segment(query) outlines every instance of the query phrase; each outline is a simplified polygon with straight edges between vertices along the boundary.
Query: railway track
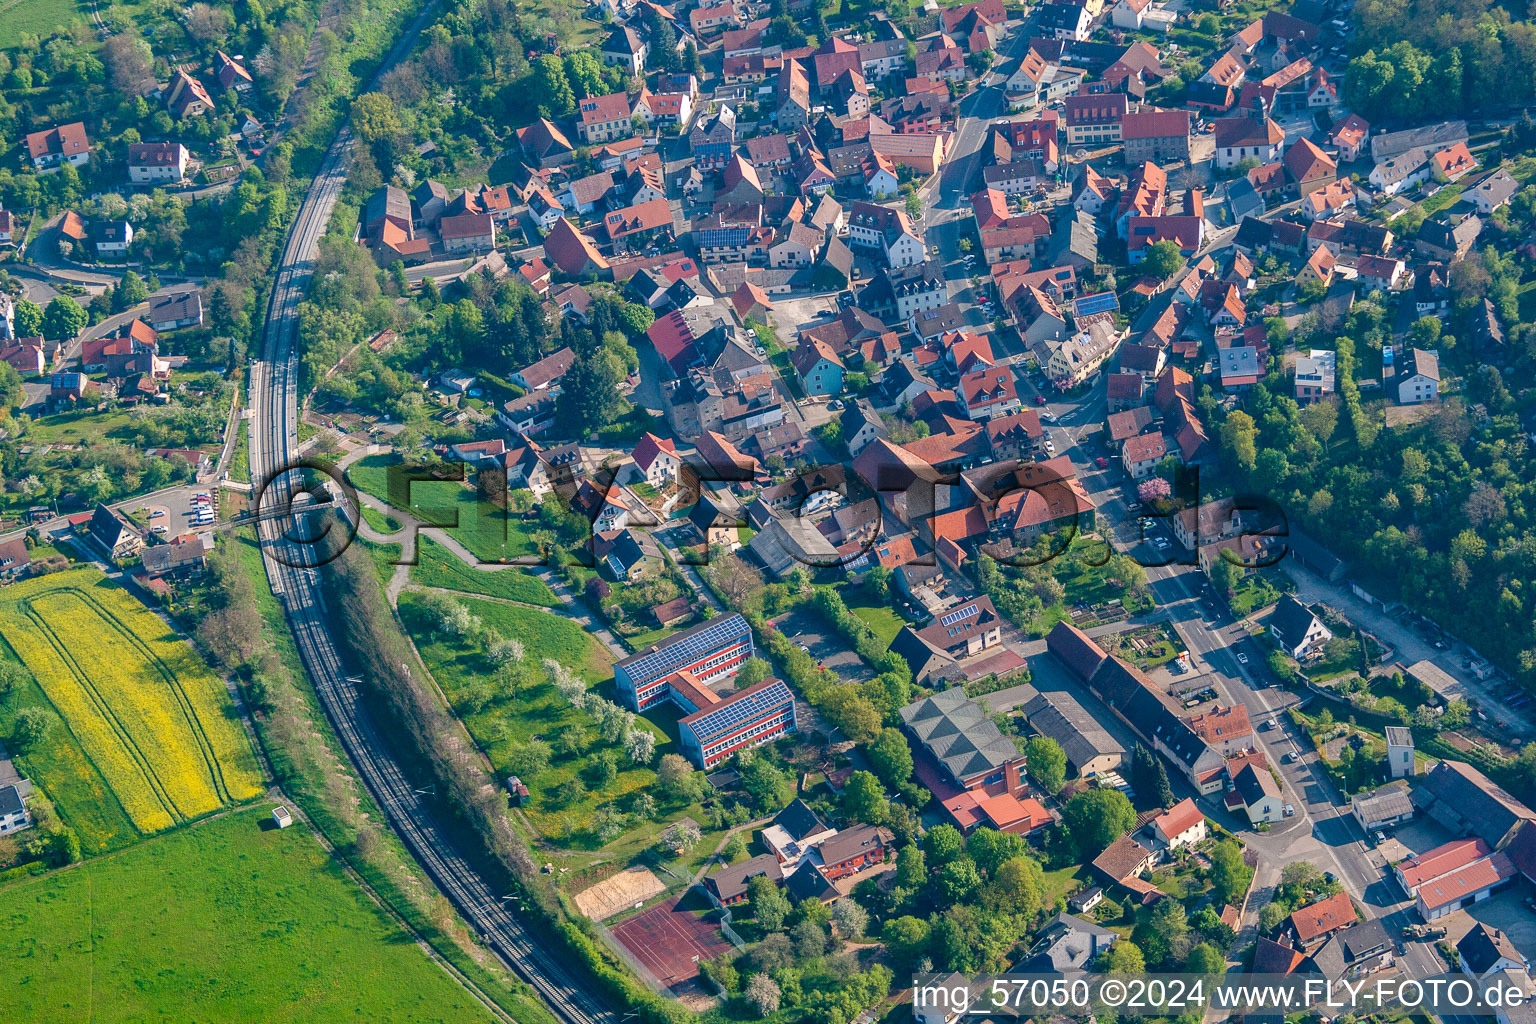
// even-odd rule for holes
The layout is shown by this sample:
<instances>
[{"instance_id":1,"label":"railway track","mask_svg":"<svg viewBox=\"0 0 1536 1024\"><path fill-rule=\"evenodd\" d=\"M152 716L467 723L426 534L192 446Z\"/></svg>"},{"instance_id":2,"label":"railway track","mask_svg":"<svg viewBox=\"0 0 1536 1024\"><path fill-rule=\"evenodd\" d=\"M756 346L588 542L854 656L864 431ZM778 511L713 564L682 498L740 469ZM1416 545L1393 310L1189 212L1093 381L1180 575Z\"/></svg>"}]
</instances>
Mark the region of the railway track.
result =
<instances>
[{"instance_id":1,"label":"railway track","mask_svg":"<svg viewBox=\"0 0 1536 1024\"><path fill-rule=\"evenodd\" d=\"M618 1018L572 969L543 947L509 907L513 898L497 894L438 825L434 812L403 771L360 703L359 681L348 676L325 613L317 569L304 567L304 545L291 539L281 518L264 516L255 524L270 585L282 604L298 650L327 715L359 775L401 839L432 880L504 963L526 980L566 1024L617 1024ZM297 309L307 291L318 243L344 185L353 145L350 130L341 128L301 204L274 280L264 332L262 358L253 364L251 374L253 418L250 433L250 455L253 480L269 480L274 500L284 505L298 488L297 472L289 470L298 448ZM382 67L390 67L423 22L420 18Z\"/></svg>"}]
</instances>

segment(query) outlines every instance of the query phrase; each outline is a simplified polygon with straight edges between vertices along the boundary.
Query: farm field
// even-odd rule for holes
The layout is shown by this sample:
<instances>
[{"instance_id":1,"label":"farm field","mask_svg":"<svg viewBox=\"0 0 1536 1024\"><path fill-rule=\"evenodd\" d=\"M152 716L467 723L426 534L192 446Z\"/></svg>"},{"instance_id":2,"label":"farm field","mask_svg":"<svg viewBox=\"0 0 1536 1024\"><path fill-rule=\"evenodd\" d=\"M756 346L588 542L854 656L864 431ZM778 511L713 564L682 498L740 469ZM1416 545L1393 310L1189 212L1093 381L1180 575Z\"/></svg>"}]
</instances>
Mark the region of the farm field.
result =
<instances>
[{"instance_id":1,"label":"farm field","mask_svg":"<svg viewBox=\"0 0 1536 1024\"><path fill-rule=\"evenodd\" d=\"M263 829L270 803L221 816L86 864L0 889L7 908L7 927L0 935L0 961L8 964L8 983L0 989L0 1017L39 1024L90 1021L100 1024L162 1020L328 1022L354 1018L373 1022L482 1021L491 1019L477 1001L419 950L405 933L336 868L329 855L302 824L285 830Z\"/></svg>"},{"instance_id":2,"label":"farm field","mask_svg":"<svg viewBox=\"0 0 1536 1024\"><path fill-rule=\"evenodd\" d=\"M152 834L259 795L263 783L245 732L233 717L228 692L193 650L152 613L94 569L80 569L25 581L0 592L0 631L10 652L30 670L37 684L31 696L58 717L49 740L27 755L27 768L56 801L61 816L76 829L86 852L100 852L137 837L133 834ZM25 698L11 701L13 713Z\"/></svg>"}]
</instances>

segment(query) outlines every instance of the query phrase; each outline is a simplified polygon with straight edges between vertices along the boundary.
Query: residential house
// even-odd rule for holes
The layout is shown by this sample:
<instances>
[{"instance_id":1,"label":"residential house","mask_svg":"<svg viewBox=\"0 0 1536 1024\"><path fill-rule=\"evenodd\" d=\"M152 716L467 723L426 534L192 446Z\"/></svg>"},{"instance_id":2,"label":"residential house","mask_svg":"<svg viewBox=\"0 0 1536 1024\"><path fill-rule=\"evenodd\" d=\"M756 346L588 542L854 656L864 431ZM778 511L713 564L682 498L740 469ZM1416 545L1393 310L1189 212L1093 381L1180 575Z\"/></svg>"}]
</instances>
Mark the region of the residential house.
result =
<instances>
[{"instance_id":1,"label":"residential house","mask_svg":"<svg viewBox=\"0 0 1536 1024\"><path fill-rule=\"evenodd\" d=\"M1121 123L1121 134L1124 145L1124 160L1128 166L1151 161L1159 164L1188 159L1190 154L1190 113L1184 110L1162 110L1154 108L1145 108L1139 111L1124 113Z\"/></svg>"},{"instance_id":2,"label":"residential house","mask_svg":"<svg viewBox=\"0 0 1536 1024\"><path fill-rule=\"evenodd\" d=\"M1209 833L1205 817L1193 799L1187 798L1154 817L1149 824L1160 847L1170 853L1184 847L1202 843Z\"/></svg>"},{"instance_id":3,"label":"residential house","mask_svg":"<svg viewBox=\"0 0 1536 1024\"><path fill-rule=\"evenodd\" d=\"M1335 932L1354 926L1359 917L1347 892L1340 892L1297 910L1289 917L1289 929L1303 950L1316 947Z\"/></svg>"},{"instance_id":4,"label":"residential house","mask_svg":"<svg viewBox=\"0 0 1536 1024\"><path fill-rule=\"evenodd\" d=\"M147 322L157 333L182 328L202 326L204 315L201 293L196 288L157 296L151 299Z\"/></svg>"},{"instance_id":5,"label":"residential house","mask_svg":"<svg viewBox=\"0 0 1536 1024\"><path fill-rule=\"evenodd\" d=\"M54 170L66 163L78 168L84 166L89 160L92 148L83 123L75 122L28 134L25 139L28 155L35 169L46 172Z\"/></svg>"},{"instance_id":6,"label":"residential house","mask_svg":"<svg viewBox=\"0 0 1536 1024\"><path fill-rule=\"evenodd\" d=\"M1313 612L1294 597L1285 594L1276 605L1267 622L1268 631L1286 654L1298 661L1304 661L1321 654L1322 646L1329 640L1333 639L1333 634Z\"/></svg>"},{"instance_id":7,"label":"residential house","mask_svg":"<svg viewBox=\"0 0 1536 1024\"><path fill-rule=\"evenodd\" d=\"M647 45L635 30L625 25L618 25L610 33L603 43L600 52L601 58L606 65L621 67L628 75L638 75L643 71L649 50Z\"/></svg>"},{"instance_id":8,"label":"residential house","mask_svg":"<svg viewBox=\"0 0 1536 1024\"><path fill-rule=\"evenodd\" d=\"M1283 798L1281 789L1269 771L1248 763L1233 780L1233 790L1228 799L1228 806L1243 809L1251 824L1273 823L1283 818Z\"/></svg>"},{"instance_id":9,"label":"residential house","mask_svg":"<svg viewBox=\"0 0 1536 1024\"><path fill-rule=\"evenodd\" d=\"M1504 971L1530 971L1531 963L1506 932L1482 922L1477 922L1456 944L1462 970L1483 981Z\"/></svg>"},{"instance_id":10,"label":"residential house","mask_svg":"<svg viewBox=\"0 0 1536 1024\"><path fill-rule=\"evenodd\" d=\"M1011 367L989 367L961 376L959 383L960 396L970 418L974 420L985 420L1019 411L1021 404Z\"/></svg>"},{"instance_id":11,"label":"residential house","mask_svg":"<svg viewBox=\"0 0 1536 1024\"><path fill-rule=\"evenodd\" d=\"M729 161L736 144L736 111L730 106L722 103L710 118L696 120L689 134L690 151L699 167L706 169L724 167Z\"/></svg>"},{"instance_id":12,"label":"residential house","mask_svg":"<svg viewBox=\"0 0 1536 1024\"><path fill-rule=\"evenodd\" d=\"M804 339L790 359L808 395L836 395L842 391L845 366L841 359L828 343L816 340Z\"/></svg>"},{"instance_id":13,"label":"residential house","mask_svg":"<svg viewBox=\"0 0 1536 1024\"><path fill-rule=\"evenodd\" d=\"M1334 125L1327 139L1337 150L1339 160L1343 162L1353 162L1361 158L1369 137L1371 125L1357 114L1351 113Z\"/></svg>"},{"instance_id":14,"label":"residential house","mask_svg":"<svg viewBox=\"0 0 1536 1024\"><path fill-rule=\"evenodd\" d=\"M1122 448L1122 463L1127 474L1136 480L1145 479L1155 474L1162 462L1169 454L1164 436L1160 434L1144 434L1125 439Z\"/></svg>"},{"instance_id":15,"label":"residential house","mask_svg":"<svg viewBox=\"0 0 1536 1024\"><path fill-rule=\"evenodd\" d=\"M1485 217L1508 202L1519 189L1519 182L1505 170L1501 169L1486 178L1470 191L1470 196L1479 214Z\"/></svg>"},{"instance_id":16,"label":"residential house","mask_svg":"<svg viewBox=\"0 0 1536 1024\"><path fill-rule=\"evenodd\" d=\"M897 268L884 268L860 291L858 301L861 308L887 322L906 321L919 312L938 308L948 302L948 291L940 261L932 260Z\"/></svg>"},{"instance_id":17,"label":"residential house","mask_svg":"<svg viewBox=\"0 0 1536 1024\"><path fill-rule=\"evenodd\" d=\"M176 70L165 93L166 107L174 119L180 121L206 113L214 108L214 103L207 91L200 81L183 70Z\"/></svg>"},{"instance_id":18,"label":"residential house","mask_svg":"<svg viewBox=\"0 0 1536 1024\"><path fill-rule=\"evenodd\" d=\"M1065 129L1067 146L1074 148L1081 146L1100 147L1122 142L1123 121L1129 110L1128 97L1122 93L1072 95L1066 99L1062 113L1062 122Z\"/></svg>"},{"instance_id":19,"label":"residential house","mask_svg":"<svg viewBox=\"0 0 1536 1024\"><path fill-rule=\"evenodd\" d=\"M1336 392L1336 351L1311 349L1309 355L1298 359L1295 368L1295 400L1304 405L1324 398Z\"/></svg>"},{"instance_id":20,"label":"residential house","mask_svg":"<svg viewBox=\"0 0 1536 1024\"><path fill-rule=\"evenodd\" d=\"M90 243L99 259L125 259L129 253L135 232L131 224L125 220L93 221L90 226L89 235Z\"/></svg>"},{"instance_id":21,"label":"residential house","mask_svg":"<svg viewBox=\"0 0 1536 1024\"><path fill-rule=\"evenodd\" d=\"M631 105L626 94L620 92L601 96L593 96L580 100L577 105L578 135L588 144L601 144L633 134Z\"/></svg>"},{"instance_id":22,"label":"residential house","mask_svg":"<svg viewBox=\"0 0 1536 1024\"><path fill-rule=\"evenodd\" d=\"M189 156L187 148L179 143L135 143L128 146L127 165L130 182L134 184L180 183L185 178Z\"/></svg>"},{"instance_id":23,"label":"residential house","mask_svg":"<svg viewBox=\"0 0 1536 1024\"><path fill-rule=\"evenodd\" d=\"M489 252L496 247L496 224L492 215L481 213L466 213L453 216L444 216L439 224L439 233L445 253L454 254Z\"/></svg>"},{"instance_id":24,"label":"residential house","mask_svg":"<svg viewBox=\"0 0 1536 1024\"><path fill-rule=\"evenodd\" d=\"M1278 159L1286 133L1268 116L1255 117L1243 114L1236 116L1217 119L1214 123L1215 163L1218 170L1229 170L1245 159L1255 159L1262 165L1271 163Z\"/></svg>"},{"instance_id":25,"label":"residential house","mask_svg":"<svg viewBox=\"0 0 1536 1024\"><path fill-rule=\"evenodd\" d=\"M1402 371L1402 377L1397 383L1398 399L1401 404L1418 404L1437 401L1439 397L1440 373L1437 353L1415 347L1409 349L1409 356Z\"/></svg>"},{"instance_id":26,"label":"residential house","mask_svg":"<svg viewBox=\"0 0 1536 1024\"><path fill-rule=\"evenodd\" d=\"M922 240L914 231L904 211L865 202L855 202L850 206L848 241L850 246L878 252L890 267L897 270L924 262L925 254Z\"/></svg>"}]
</instances>

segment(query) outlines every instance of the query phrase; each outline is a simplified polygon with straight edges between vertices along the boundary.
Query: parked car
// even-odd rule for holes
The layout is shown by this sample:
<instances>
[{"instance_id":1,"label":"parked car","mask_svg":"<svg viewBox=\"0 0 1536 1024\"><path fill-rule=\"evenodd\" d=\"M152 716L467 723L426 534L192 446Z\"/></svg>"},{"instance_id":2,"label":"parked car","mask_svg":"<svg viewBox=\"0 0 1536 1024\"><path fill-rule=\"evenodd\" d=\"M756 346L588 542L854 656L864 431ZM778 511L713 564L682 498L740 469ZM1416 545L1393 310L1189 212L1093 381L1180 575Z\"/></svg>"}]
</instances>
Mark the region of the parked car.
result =
<instances>
[{"instance_id":1,"label":"parked car","mask_svg":"<svg viewBox=\"0 0 1536 1024\"><path fill-rule=\"evenodd\" d=\"M1248 664L1249 660L1245 652L1237 651L1236 658L1239 664L1244 665Z\"/></svg>"},{"instance_id":2,"label":"parked car","mask_svg":"<svg viewBox=\"0 0 1536 1024\"><path fill-rule=\"evenodd\" d=\"M1109 465L1109 460L1105 457L1101 456L1095 459L1096 466L1101 469L1106 469Z\"/></svg>"},{"instance_id":3,"label":"parked car","mask_svg":"<svg viewBox=\"0 0 1536 1024\"><path fill-rule=\"evenodd\" d=\"M1379 830L1375 832L1374 837L1375 844L1378 846L1384 845L1387 840L1386 834Z\"/></svg>"}]
</instances>

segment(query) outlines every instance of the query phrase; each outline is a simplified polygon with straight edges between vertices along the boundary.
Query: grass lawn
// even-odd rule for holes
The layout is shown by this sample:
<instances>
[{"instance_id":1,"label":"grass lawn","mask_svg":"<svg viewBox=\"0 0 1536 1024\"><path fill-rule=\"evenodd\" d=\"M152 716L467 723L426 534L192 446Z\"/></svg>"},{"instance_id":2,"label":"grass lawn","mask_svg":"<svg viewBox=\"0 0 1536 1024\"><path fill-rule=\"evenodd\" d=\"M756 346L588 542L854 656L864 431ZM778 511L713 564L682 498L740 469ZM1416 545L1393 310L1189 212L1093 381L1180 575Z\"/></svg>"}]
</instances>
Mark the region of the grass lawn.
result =
<instances>
[{"instance_id":1,"label":"grass lawn","mask_svg":"<svg viewBox=\"0 0 1536 1024\"><path fill-rule=\"evenodd\" d=\"M1261 572L1246 574L1235 591L1230 602L1235 613L1239 616L1246 616L1279 600L1283 593Z\"/></svg>"},{"instance_id":2,"label":"grass lawn","mask_svg":"<svg viewBox=\"0 0 1536 1024\"><path fill-rule=\"evenodd\" d=\"M71 869L4 888L8 925L0 935L0 959L9 964L9 982L0 993L0 1009L8 1019L38 1022L185 1020L335 1021L354 1018L377 1022L477 1021L490 1019L479 1003L413 945L408 936L345 877L305 827L262 830L269 804L261 804Z\"/></svg>"},{"instance_id":3,"label":"grass lawn","mask_svg":"<svg viewBox=\"0 0 1536 1024\"><path fill-rule=\"evenodd\" d=\"M887 604L881 601L865 586L861 584L840 586L839 592L850 611L873 629L883 646L888 646L907 623Z\"/></svg>"},{"instance_id":4,"label":"grass lawn","mask_svg":"<svg viewBox=\"0 0 1536 1024\"><path fill-rule=\"evenodd\" d=\"M92 410L62 412L39 417L29 424L26 441L35 444L61 444L76 445L88 440L98 441L131 423L129 415L123 412L109 413Z\"/></svg>"},{"instance_id":5,"label":"grass lawn","mask_svg":"<svg viewBox=\"0 0 1536 1024\"><path fill-rule=\"evenodd\" d=\"M1460 199L1465 187L1464 182L1455 182L1447 185L1420 204L1426 218L1431 217L1442 210L1447 209Z\"/></svg>"},{"instance_id":6,"label":"grass lawn","mask_svg":"<svg viewBox=\"0 0 1536 1024\"><path fill-rule=\"evenodd\" d=\"M248 422L242 419L239 423L236 445L228 467L228 476L231 481L250 483Z\"/></svg>"},{"instance_id":7,"label":"grass lawn","mask_svg":"<svg viewBox=\"0 0 1536 1024\"><path fill-rule=\"evenodd\" d=\"M418 564L411 569L412 582L423 585L506 599L548 607L559 607L560 601L544 581L527 571L513 568L494 571L483 571L472 568L442 545L422 536L418 543Z\"/></svg>"},{"instance_id":8,"label":"grass lawn","mask_svg":"<svg viewBox=\"0 0 1536 1024\"><path fill-rule=\"evenodd\" d=\"M367 506L360 506L363 519L375 530L387 534L392 534L400 530L401 524L393 517Z\"/></svg>"},{"instance_id":9,"label":"grass lawn","mask_svg":"<svg viewBox=\"0 0 1536 1024\"><path fill-rule=\"evenodd\" d=\"M422 519L425 524L441 527L483 561L500 561L529 556L537 552L520 519L508 516L495 504L482 499L475 488L456 481L427 481L412 483L410 512ZM357 489L389 502L387 469L399 461L394 455L372 455L360 460L348 468L347 475Z\"/></svg>"},{"instance_id":10,"label":"grass lawn","mask_svg":"<svg viewBox=\"0 0 1536 1024\"><path fill-rule=\"evenodd\" d=\"M1043 905L1050 906L1059 898L1064 898L1083 887L1083 879L1088 870L1084 865L1073 865L1073 866L1043 872Z\"/></svg>"},{"instance_id":11,"label":"grass lawn","mask_svg":"<svg viewBox=\"0 0 1536 1024\"><path fill-rule=\"evenodd\" d=\"M11 49L20 47L20 38L24 33L45 36L75 20L87 19L87 5L76 0L0 0L0 19L7 30L4 34L4 42L0 49Z\"/></svg>"},{"instance_id":12,"label":"grass lawn","mask_svg":"<svg viewBox=\"0 0 1536 1024\"><path fill-rule=\"evenodd\" d=\"M547 768L531 778L524 776L532 796L524 811L536 830L578 854L567 863L574 867L593 861L579 851L593 851L604 860L624 863L653 843L656 834L668 823L686 814L704 825L703 808L668 805L665 794L655 791L655 772L649 767L632 767L622 751L602 741L589 716L566 703L541 669L515 695L499 694L477 712L459 707L460 717L501 774L509 774L508 759L520 744L536 738L554 745L557 738L574 733L585 734L585 749L563 754L556 749ZM571 621L550 613L466 597L464 605L498 635L523 641L527 660L536 665L550 656L573 668L603 696L611 697L611 664L600 646ZM479 644L447 637L431 629L417 609L409 591L400 600L401 617L448 699L458 705L470 684L491 674L491 666ZM627 812L632 796L648 791L662 808L656 820L632 822L628 832L604 845L589 831L594 813L603 805ZM668 703L637 719L656 735L655 759L677 751L677 711ZM595 785L588 771L598 750L616 749L620 770L607 785ZM588 786L581 798L564 804L554 794L561 784L578 777ZM701 858L714 846L708 835L690 854Z\"/></svg>"}]
</instances>

